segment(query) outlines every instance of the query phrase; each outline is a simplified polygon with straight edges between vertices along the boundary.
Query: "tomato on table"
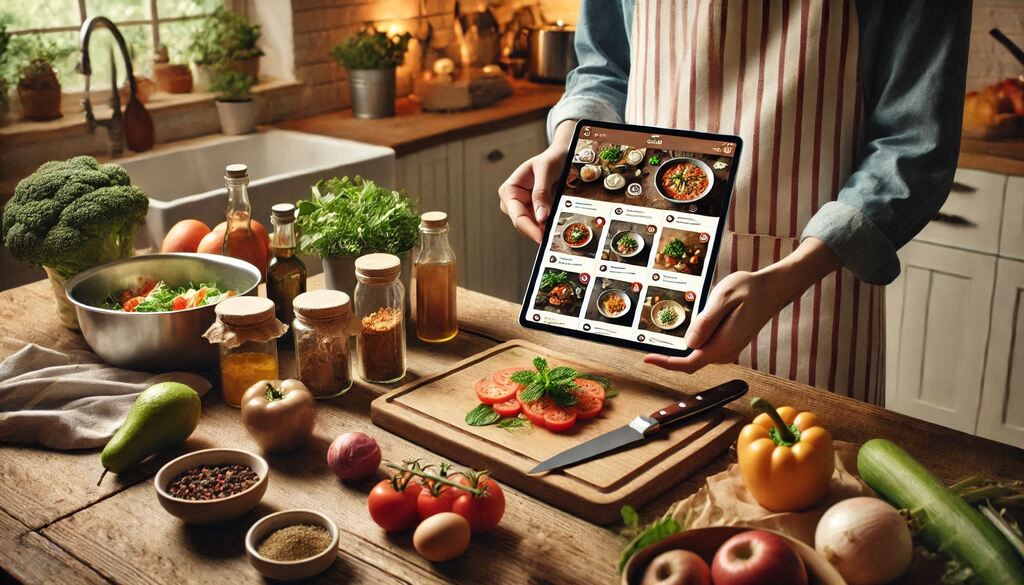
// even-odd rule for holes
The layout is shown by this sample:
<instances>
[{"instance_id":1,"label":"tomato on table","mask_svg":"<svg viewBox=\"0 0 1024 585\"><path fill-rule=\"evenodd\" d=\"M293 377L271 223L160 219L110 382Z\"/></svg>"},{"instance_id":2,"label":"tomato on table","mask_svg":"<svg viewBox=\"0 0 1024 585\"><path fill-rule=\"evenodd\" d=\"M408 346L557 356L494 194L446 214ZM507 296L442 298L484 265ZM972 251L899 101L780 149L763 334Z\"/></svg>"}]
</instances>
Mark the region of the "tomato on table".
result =
<instances>
[{"instance_id":1,"label":"tomato on table","mask_svg":"<svg viewBox=\"0 0 1024 585\"><path fill-rule=\"evenodd\" d=\"M491 405L507 401L514 398L517 391L513 388L500 385L488 378L482 378L476 382L474 389L478 398L482 403Z\"/></svg>"},{"instance_id":2,"label":"tomato on table","mask_svg":"<svg viewBox=\"0 0 1024 585\"><path fill-rule=\"evenodd\" d=\"M371 519L387 532L397 532L410 529L415 526L419 519L418 510L418 496L423 487L418 483L402 484L391 479L386 479L379 482L372 490L368 498L368 506Z\"/></svg>"},{"instance_id":3,"label":"tomato on table","mask_svg":"<svg viewBox=\"0 0 1024 585\"><path fill-rule=\"evenodd\" d=\"M453 504L462 491L458 489L447 486L441 486L436 495L429 489L421 489L417 497L417 503L418 517L422 520L439 513L452 511Z\"/></svg>"},{"instance_id":4,"label":"tomato on table","mask_svg":"<svg viewBox=\"0 0 1024 585\"><path fill-rule=\"evenodd\" d=\"M603 386L596 381L584 378L576 378L574 382L579 390L581 395L591 396L600 400L603 402L605 399L605 391Z\"/></svg>"},{"instance_id":5,"label":"tomato on table","mask_svg":"<svg viewBox=\"0 0 1024 585\"><path fill-rule=\"evenodd\" d=\"M493 404L492 407L497 414L503 417L512 417L518 415L521 409L520 403L516 398L512 398L503 402Z\"/></svg>"},{"instance_id":6,"label":"tomato on table","mask_svg":"<svg viewBox=\"0 0 1024 585\"><path fill-rule=\"evenodd\" d=\"M583 395L578 398L578 402L574 407L579 420L588 420L597 417L603 410L604 406L604 402L590 395Z\"/></svg>"},{"instance_id":7,"label":"tomato on table","mask_svg":"<svg viewBox=\"0 0 1024 585\"><path fill-rule=\"evenodd\" d=\"M502 386L512 388L514 391L518 391L522 389L522 385L512 381L511 376L519 371L530 370L532 368L524 367L510 367L498 371L493 374L492 378L494 382Z\"/></svg>"},{"instance_id":8,"label":"tomato on table","mask_svg":"<svg viewBox=\"0 0 1024 585\"><path fill-rule=\"evenodd\" d=\"M545 427L549 430L556 433L566 431L572 428L576 423L578 416L576 410L572 408L563 408L554 406L545 410L542 415Z\"/></svg>"},{"instance_id":9,"label":"tomato on table","mask_svg":"<svg viewBox=\"0 0 1024 585\"><path fill-rule=\"evenodd\" d=\"M464 517L468 521L473 532L492 530L498 525L505 511L505 499L502 489L499 484L485 474L468 473L461 475L459 481L465 485L483 490L479 496L460 490L452 507L453 512Z\"/></svg>"}]
</instances>

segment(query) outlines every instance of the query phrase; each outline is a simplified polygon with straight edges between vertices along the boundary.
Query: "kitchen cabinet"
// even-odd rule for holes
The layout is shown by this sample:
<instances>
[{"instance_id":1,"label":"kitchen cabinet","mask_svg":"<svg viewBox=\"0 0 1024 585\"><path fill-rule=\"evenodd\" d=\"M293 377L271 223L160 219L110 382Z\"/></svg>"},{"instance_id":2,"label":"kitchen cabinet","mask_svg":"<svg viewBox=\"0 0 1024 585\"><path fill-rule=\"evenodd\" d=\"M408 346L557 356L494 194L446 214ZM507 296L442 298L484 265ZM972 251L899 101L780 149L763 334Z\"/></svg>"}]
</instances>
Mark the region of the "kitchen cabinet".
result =
<instances>
[{"instance_id":1,"label":"kitchen cabinet","mask_svg":"<svg viewBox=\"0 0 1024 585\"><path fill-rule=\"evenodd\" d=\"M458 281L460 286L519 303L525 290L538 246L519 235L498 206L497 189L522 162L546 148L547 144L544 121L538 120L509 127L501 131L450 142L418 151L399 157L396 162L396 186L421 199L421 210L439 209L449 212L450 237L458 262Z\"/></svg>"},{"instance_id":2,"label":"kitchen cabinet","mask_svg":"<svg viewBox=\"0 0 1024 585\"><path fill-rule=\"evenodd\" d=\"M992 312L995 317L992 321L988 342L984 382L976 434L992 439L1024 447L1024 262L1000 257L998 261Z\"/></svg>"}]
</instances>

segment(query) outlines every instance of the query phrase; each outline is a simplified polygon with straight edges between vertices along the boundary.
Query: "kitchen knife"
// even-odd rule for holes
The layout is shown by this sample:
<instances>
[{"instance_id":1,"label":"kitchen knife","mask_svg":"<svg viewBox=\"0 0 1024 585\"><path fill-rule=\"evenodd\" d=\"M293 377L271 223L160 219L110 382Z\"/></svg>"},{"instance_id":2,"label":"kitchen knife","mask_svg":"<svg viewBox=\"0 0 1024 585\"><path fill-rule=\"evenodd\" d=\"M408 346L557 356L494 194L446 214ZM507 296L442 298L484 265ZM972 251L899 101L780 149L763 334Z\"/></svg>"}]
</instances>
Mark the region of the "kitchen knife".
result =
<instances>
[{"instance_id":1,"label":"kitchen knife","mask_svg":"<svg viewBox=\"0 0 1024 585\"><path fill-rule=\"evenodd\" d=\"M668 405L652 413L648 416L638 416L628 424L564 451L542 462L527 473L531 475L565 467L597 457L634 443L641 442L655 434L665 425L693 418L722 406L745 395L749 387L743 380L733 380Z\"/></svg>"}]
</instances>

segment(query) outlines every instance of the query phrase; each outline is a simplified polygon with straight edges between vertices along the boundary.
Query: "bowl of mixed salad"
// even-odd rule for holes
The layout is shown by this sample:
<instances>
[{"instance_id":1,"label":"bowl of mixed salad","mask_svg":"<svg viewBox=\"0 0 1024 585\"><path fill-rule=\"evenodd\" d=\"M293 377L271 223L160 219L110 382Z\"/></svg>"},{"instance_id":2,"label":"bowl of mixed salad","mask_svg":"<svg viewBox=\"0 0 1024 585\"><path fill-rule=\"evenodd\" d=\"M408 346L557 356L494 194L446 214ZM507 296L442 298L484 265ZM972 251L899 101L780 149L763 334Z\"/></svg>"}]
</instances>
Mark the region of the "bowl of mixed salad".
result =
<instances>
[{"instance_id":1,"label":"bowl of mixed salad","mask_svg":"<svg viewBox=\"0 0 1024 585\"><path fill-rule=\"evenodd\" d=\"M76 311L84 339L101 359L117 367L154 371L203 368L216 363L217 349L201 336L215 320L215 305L229 296L255 294L260 278L260 270L245 261L217 255L183 254L152 254L109 263L80 273L67 282L66 293Z\"/></svg>"}]
</instances>

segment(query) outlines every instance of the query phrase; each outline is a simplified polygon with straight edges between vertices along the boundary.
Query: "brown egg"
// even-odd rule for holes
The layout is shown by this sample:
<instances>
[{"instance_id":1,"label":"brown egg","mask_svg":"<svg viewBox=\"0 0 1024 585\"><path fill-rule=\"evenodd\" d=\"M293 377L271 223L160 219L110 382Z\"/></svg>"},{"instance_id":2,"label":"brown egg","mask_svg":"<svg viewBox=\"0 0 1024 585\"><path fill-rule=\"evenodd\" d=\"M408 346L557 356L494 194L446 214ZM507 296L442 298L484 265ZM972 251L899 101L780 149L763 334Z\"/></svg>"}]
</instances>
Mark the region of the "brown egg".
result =
<instances>
[{"instance_id":1,"label":"brown egg","mask_svg":"<svg viewBox=\"0 0 1024 585\"><path fill-rule=\"evenodd\" d=\"M442 562L456 558L463 554L469 545L471 536L470 526L467 520L460 515L450 512L443 512L429 517L421 522L414 532L413 539L414 548L422 557L433 562Z\"/></svg>"}]
</instances>

